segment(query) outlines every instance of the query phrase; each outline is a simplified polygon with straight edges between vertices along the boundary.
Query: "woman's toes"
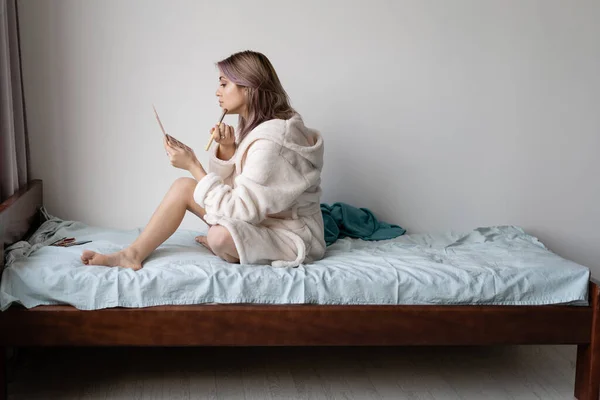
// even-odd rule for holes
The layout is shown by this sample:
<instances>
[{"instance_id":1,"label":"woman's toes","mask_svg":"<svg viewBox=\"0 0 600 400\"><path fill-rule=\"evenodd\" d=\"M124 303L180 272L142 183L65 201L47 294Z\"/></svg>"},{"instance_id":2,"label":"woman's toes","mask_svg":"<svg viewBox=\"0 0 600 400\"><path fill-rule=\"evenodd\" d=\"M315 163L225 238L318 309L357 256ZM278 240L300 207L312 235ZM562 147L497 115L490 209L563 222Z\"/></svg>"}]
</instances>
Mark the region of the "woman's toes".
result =
<instances>
[{"instance_id":1,"label":"woman's toes","mask_svg":"<svg viewBox=\"0 0 600 400\"><path fill-rule=\"evenodd\" d=\"M111 259L111 255L107 255L101 254L90 250L86 250L82 253L81 260L87 265L100 265L111 266L110 263Z\"/></svg>"},{"instance_id":2,"label":"woman's toes","mask_svg":"<svg viewBox=\"0 0 600 400\"><path fill-rule=\"evenodd\" d=\"M197 236L195 239L197 242L201 244L214 254L215 254L213 250L211 248L208 242L207 236Z\"/></svg>"},{"instance_id":3,"label":"woman's toes","mask_svg":"<svg viewBox=\"0 0 600 400\"><path fill-rule=\"evenodd\" d=\"M96 253L90 250L85 250L82 254L81 259L84 264L88 265L90 261L91 260L93 259L96 254Z\"/></svg>"}]
</instances>

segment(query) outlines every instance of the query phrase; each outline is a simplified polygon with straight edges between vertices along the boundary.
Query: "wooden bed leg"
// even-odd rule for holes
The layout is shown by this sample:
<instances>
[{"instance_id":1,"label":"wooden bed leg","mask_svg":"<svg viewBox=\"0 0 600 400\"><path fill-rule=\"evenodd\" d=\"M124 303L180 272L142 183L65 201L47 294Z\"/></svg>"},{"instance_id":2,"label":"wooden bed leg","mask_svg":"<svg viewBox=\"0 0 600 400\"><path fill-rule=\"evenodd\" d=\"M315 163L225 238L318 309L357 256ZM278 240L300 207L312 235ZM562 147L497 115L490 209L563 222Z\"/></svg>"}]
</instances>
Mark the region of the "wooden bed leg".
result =
<instances>
[{"instance_id":1,"label":"wooden bed leg","mask_svg":"<svg viewBox=\"0 0 600 400\"><path fill-rule=\"evenodd\" d=\"M591 329L591 336L590 343L578 345L577 350L577 355L575 381L575 397L579 400L598 400L600 388L600 299L599 292L600 288L594 283L590 283L589 290L590 305L593 311Z\"/></svg>"}]
</instances>

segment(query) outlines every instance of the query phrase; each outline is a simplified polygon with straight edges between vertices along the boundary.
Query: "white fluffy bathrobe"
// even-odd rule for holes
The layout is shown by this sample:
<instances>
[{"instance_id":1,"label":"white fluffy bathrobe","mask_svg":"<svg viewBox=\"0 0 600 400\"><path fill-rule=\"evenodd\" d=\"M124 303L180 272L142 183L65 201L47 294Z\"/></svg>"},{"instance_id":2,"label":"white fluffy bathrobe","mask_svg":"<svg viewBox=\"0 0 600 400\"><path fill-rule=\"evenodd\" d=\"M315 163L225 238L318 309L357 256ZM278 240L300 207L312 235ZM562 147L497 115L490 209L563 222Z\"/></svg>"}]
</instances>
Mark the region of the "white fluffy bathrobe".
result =
<instances>
[{"instance_id":1,"label":"white fluffy bathrobe","mask_svg":"<svg viewBox=\"0 0 600 400\"><path fill-rule=\"evenodd\" d=\"M277 267L292 267L321 259L325 252L324 230L320 204L321 190L320 186L323 163L323 140L318 131L306 127L300 115L296 113L289 120L275 119L264 122L253 129L241 142L236 137L237 149L231 160L223 161L216 157L217 145L212 148L209 162L208 175L199 181L194 193L194 199L206 212L205 219L207 223L223 225L231 233L240 257L240 264L270 264Z\"/></svg>"}]
</instances>

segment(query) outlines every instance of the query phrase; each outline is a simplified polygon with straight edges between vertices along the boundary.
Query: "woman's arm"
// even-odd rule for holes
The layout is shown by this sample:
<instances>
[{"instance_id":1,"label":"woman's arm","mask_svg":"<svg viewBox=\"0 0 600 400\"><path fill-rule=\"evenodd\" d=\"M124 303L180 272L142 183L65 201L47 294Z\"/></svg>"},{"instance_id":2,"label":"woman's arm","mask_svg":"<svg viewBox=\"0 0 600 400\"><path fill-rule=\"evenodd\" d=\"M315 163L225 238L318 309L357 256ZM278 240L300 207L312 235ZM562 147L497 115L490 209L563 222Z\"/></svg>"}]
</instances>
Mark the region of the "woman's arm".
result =
<instances>
[{"instance_id":1,"label":"woman's arm","mask_svg":"<svg viewBox=\"0 0 600 400\"><path fill-rule=\"evenodd\" d=\"M235 153L236 149L236 145L229 146L220 144L217 150L217 156L220 160L227 161L231 159ZM190 166L189 171L196 180L199 181L207 175L205 170L199 161L195 158L195 162Z\"/></svg>"},{"instance_id":2,"label":"woman's arm","mask_svg":"<svg viewBox=\"0 0 600 400\"><path fill-rule=\"evenodd\" d=\"M194 200L205 209L206 213L245 221L256 225L266 218L266 215L280 212L290 207L297 197L313 184L320 176L320 170L308 171L305 176L298 170L299 166L293 165L284 158L281 153L281 145L269 140L259 139L249 146L243 172L235 178L236 188L224 184L222 178L212 172L199 181L194 192Z\"/></svg>"},{"instance_id":3,"label":"woman's arm","mask_svg":"<svg viewBox=\"0 0 600 400\"><path fill-rule=\"evenodd\" d=\"M188 170L197 181L199 181L207 175L207 174L202 165L196 158L195 160Z\"/></svg>"},{"instance_id":4,"label":"woman's arm","mask_svg":"<svg viewBox=\"0 0 600 400\"><path fill-rule=\"evenodd\" d=\"M218 159L225 161L227 161L231 159L235 153L236 149L236 144L230 145L231 146L219 144L218 147L216 155Z\"/></svg>"}]
</instances>

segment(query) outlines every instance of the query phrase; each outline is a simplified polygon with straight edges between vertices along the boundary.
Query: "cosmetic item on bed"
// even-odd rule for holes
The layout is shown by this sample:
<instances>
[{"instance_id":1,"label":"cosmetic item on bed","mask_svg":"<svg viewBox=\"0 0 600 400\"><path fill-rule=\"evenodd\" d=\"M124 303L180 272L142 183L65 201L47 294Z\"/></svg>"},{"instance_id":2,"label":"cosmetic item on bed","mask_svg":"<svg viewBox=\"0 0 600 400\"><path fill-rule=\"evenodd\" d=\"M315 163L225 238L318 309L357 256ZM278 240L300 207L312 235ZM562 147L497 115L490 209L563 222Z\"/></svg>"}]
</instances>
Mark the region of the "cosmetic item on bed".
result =
<instances>
[{"instance_id":1,"label":"cosmetic item on bed","mask_svg":"<svg viewBox=\"0 0 600 400\"><path fill-rule=\"evenodd\" d=\"M223 109L223 112L217 125L220 126L221 123L224 118L224 117L228 111L227 109ZM208 151L213 141L213 136L211 135L210 139L205 149L205 151Z\"/></svg>"},{"instance_id":2,"label":"cosmetic item on bed","mask_svg":"<svg viewBox=\"0 0 600 400\"><path fill-rule=\"evenodd\" d=\"M55 245L60 242L61 242L68 238L67 237L63 237L59 239L58 239L53 242L48 245L50 246Z\"/></svg>"},{"instance_id":3,"label":"cosmetic item on bed","mask_svg":"<svg viewBox=\"0 0 600 400\"><path fill-rule=\"evenodd\" d=\"M67 238L65 237L52 243L50 246L57 246L62 247L75 241L75 238Z\"/></svg>"},{"instance_id":4,"label":"cosmetic item on bed","mask_svg":"<svg viewBox=\"0 0 600 400\"><path fill-rule=\"evenodd\" d=\"M86 240L88 241L84 241L74 242L63 245L63 247L69 247L74 246L81 245L92 242L91 240Z\"/></svg>"},{"instance_id":5,"label":"cosmetic item on bed","mask_svg":"<svg viewBox=\"0 0 600 400\"><path fill-rule=\"evenodd\" d=\"M49 246L64 247L68 247L85 244L91 242L91 240L75 242L76 238L70 238L64 237L62 238L51 243Z\"/></svg>"}]
</instances>

